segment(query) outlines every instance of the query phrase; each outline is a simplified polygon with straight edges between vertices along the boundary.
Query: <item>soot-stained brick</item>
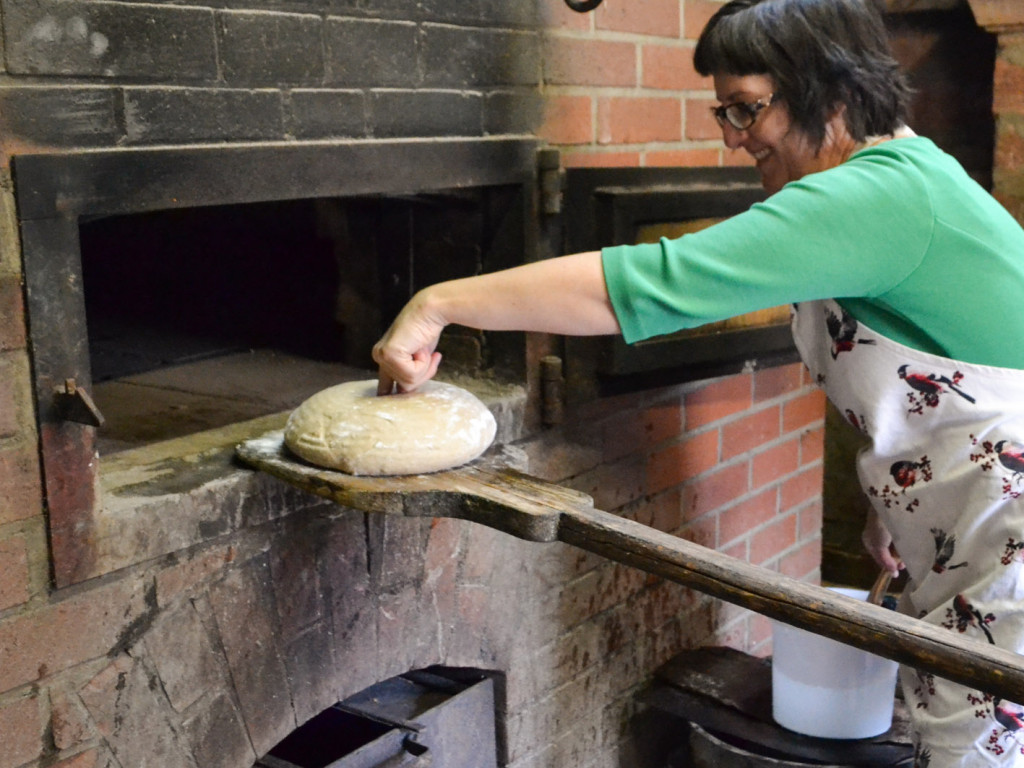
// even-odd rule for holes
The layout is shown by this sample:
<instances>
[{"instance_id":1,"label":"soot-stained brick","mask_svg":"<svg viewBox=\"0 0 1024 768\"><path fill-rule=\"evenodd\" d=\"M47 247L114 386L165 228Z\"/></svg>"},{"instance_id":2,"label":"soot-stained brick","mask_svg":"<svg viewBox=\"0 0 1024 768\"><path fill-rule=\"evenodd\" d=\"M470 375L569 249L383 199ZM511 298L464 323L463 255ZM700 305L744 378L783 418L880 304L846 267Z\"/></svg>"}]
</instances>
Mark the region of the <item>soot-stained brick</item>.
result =
<instances>
[{"instance_id":1,"label":"soot-stained brick","mask_svg":"<svg viewBox=\"0 0 1024 768\"><path fill-rule=\"evenodd\" d=\"M415 24L404 22L371 21L331 18L328 22L325 36L327 63L326 81L327 85L383 87L416 87L421 80L418 62L418 29Z\"/></svg>"},{"instance_id":2,"label":"soot-stained brick","mask_svg":"<svg viewBox=\"0 0 1024 768\"><path fill-rule=\"evenodd\" d=\"M218 44L224 79L228 84L255 85L315 85L322 82L324 71L322 32L323 23L321 18L311 15L260 13L223 13L218 16Z\"/></svg>"},{"instance_id":3,"label":"soot-stained brick","mask_svg":"<svg viewBox=\"0 0 1024 768\"><path fill-rule=\"evenodd\" d=\"M124 101L125 123L128 141L133 144L145 144L210 140L273 140L282 138L284 133L281 92L275 90L129 88L125 90Z\"/></svg>"},{"instance_id":4,"label":"soot-stained brick","mask_svg":"<svg viewBox=\"0 0 1024 768\"><path fill-rule=\"evenodd\" d=\"M472 86L529 85L540 83L540 40L535 33L523 31L500 31L425 24L423 38L423 60L424 84L428 86L453 88Z\"/></svg>"},{"instance_id":5,"label":"soot-stained brick","mask_svg":"<svg viewBox=\"0 0 1024 768\"><path fill-rule=\"evenodd\" d=\"M289 131L296 139L310 139L344 137L358 138L367 135L366 98L362 92L321 89L292 91L289 98Z\"/></svg>"},{"instance_id":6,"label":"soot-stained brick","mask_svg":"<svg viewBox=\"0 0 1024 768\"><path fill-rule=\"evenodd\" d=\"M0 126L6 139L56 147L99 146L114 143L122 135L117 122L115 92L110 89L68 86L54 88L26 86L0 89Z\"/></svg>"},{"instance_id":7,"label":"soot-stained brick","mask_svg":"<svg viewBox=\"0 0 1024 768\"><path fill-rule=\"evenodd\" d=\"M107 2L54 2L50 0L15 2L7 0L3 4L8 71L12 74L28 74L115 77L129 75L135 78L181 81L211 80L217 77L213 15L209 9Z\"/></svg>"},{"instance_id":8,"label":"soot-stained brick","mask_svg":"<svg viewBox=\"0 0 1024 768\"><path fill-rule=\"evenodd\" d=\"M525 90L519 91L506 91L487 94L485 99L484 110L484 129L488 135L507 134L525 134L533 132L539 127L543 118L543 100L538 90Z\"/></svg>"},{"instance_id":9,"label":"soot-stained brick","mask_svg":"<svg viewBox=\"0 0 1024 768\"><path fill-rule=\"evenodd\" d=\"M371 130L377 138L387 138L430 136L479 135L482 131L482 97L477 94L466 94L455 92L429 91L382 91L373 93L371 97Z\"/></svg>"}]
</instances>

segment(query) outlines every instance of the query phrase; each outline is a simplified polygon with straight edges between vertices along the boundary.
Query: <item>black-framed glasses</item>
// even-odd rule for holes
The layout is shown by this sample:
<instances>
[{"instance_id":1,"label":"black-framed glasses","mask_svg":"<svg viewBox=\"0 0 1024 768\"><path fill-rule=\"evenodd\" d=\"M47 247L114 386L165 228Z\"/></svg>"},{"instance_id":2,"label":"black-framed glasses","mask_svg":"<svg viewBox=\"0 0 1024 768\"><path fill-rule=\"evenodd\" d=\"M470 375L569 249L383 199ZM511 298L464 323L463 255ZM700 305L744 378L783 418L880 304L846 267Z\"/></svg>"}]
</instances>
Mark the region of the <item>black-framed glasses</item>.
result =
<instances>
[{"instance_id":1,"label":"black-framed glasses","mask_svg":"<svg viewBox=\"0 0 1024 768\"><path fill-rule=\"evenodd\" d=\"M724 127L727 121L734 129L741 131L748 130L755 122L759 113L777 100L776 94L772 93L754 102L744 102L740 101L729 104L711 108L712 113L720 126Z\"/></svg>"}]
</instances>

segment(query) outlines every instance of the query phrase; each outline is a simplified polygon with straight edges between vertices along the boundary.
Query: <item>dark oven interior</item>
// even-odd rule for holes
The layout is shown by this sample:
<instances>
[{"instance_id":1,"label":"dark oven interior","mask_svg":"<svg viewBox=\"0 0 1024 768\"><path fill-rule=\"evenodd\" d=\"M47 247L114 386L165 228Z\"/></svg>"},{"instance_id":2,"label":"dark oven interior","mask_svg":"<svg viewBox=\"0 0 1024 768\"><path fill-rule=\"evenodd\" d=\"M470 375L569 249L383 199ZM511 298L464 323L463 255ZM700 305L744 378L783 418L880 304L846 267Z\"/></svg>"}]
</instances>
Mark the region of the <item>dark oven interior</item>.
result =
<instances>
[{"instance_id":1,"label":"dark oven interior","mask_svg":"<svg viewBox=\"0 0 1024 768\"><path fill-rule=\"evenodd\" d=\"M294 407L296 399L343 378L372 376L371 347L414 290L437 281L475 274L522 255L521 237L510 242L507 220L522 190L506 185L408 195L286 200L165 210L91 219L80 224L80 246L94 401L106 420L97 433L100 454L222 426ZM510 351L469 329L451 328L442 345L447 370L478 376L493 371L507 380L521 376Z\"/></svg>"}]
</instances>

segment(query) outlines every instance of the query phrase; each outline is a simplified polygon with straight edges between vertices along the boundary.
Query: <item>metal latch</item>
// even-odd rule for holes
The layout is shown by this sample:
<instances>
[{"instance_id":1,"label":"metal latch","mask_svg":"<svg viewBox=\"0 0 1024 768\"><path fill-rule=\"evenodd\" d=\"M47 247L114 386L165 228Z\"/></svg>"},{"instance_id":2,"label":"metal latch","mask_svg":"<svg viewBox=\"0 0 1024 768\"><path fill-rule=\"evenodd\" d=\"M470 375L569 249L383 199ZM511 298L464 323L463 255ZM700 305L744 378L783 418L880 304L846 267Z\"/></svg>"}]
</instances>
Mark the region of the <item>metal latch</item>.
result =
<instances>
[{"instance_id":1,"label":"metal latch","mask_svg":"<svg viewBox=\"0 0 1024 768\"><path fill-rule=\"evenodd\" d=\"M562 209L562 202L565 183L565 170L561 167L560 152L556 149L546 148L538 151L537 158L540 189L541 209L545 215L554 215L560 213Z\"/></svg>"},{"instance_id":2,"label":"metal latch","mask_svg":"<svg viewBox=\"0 0 1024 768\"><path fill-rule=\"evenodd\" d=\"M67 378L64 383L63 387L59 386L54 389L54 405L61 419L99 428L104 424L105 419L86 390L76 385L75 378Z\"/></svg>"},{"instance_id":3,"label":"metal latch","mask_svg":"<svg viewBox=\"0 0 1024 768\"><path fill-rule=\"evenodd\" d=\"M546 426L555 426L563 422L564 415L564 392L565 382L562 372L562 361L557 355L547 355L540 360L542 403L542 423Z\"/></svg>"}]
</instances>

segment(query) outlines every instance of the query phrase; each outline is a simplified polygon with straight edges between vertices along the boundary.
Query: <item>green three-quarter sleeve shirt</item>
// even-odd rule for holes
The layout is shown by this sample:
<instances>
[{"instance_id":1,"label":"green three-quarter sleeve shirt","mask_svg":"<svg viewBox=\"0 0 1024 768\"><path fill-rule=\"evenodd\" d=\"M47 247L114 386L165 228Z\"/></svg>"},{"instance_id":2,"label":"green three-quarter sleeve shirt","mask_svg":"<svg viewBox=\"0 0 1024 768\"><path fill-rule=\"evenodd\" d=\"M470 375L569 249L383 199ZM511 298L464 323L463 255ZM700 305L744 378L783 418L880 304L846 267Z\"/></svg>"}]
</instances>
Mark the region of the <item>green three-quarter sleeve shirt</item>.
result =
<instances>
[{"instance_id":1,"label":"green three-quarter sleeve shirt","mask_svg":"<svg viewBox=\"0 0 1024 768\"><path fill-rule=\"evenodd\" d=\"M924 137L891 140L856 153L841 166L797 180L747 211L697 233L657 243L603 249L603 266L610 299L628 343L776 305L826 298L837 298L859 321L907 346L962 361L1024 369L1024 230L959 164Z\"/></svg>"}]
</instances>

